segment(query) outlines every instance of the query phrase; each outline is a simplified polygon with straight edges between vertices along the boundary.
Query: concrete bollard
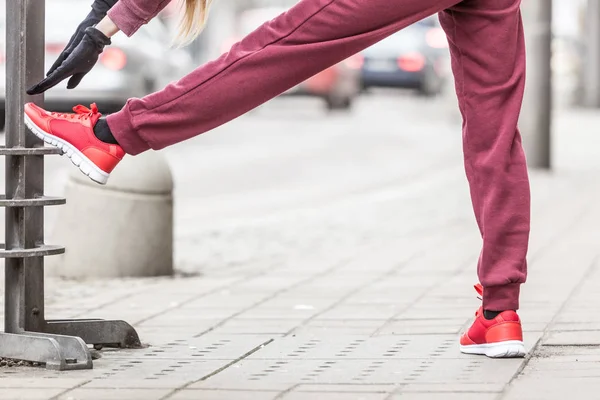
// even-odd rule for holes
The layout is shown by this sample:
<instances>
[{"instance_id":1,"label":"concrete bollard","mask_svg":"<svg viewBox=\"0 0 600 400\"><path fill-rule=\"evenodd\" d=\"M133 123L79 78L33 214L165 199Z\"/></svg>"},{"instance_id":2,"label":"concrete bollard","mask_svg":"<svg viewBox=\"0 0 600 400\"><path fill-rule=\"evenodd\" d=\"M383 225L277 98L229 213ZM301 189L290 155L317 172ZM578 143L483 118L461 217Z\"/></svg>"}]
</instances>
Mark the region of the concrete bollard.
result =
<instances>
[{"instance_id":1,"label":"concrete bollard","mask_svg":"<svg viewBox=\"0 0 600 400\"><path fill-rule=\"evenodd\" d=\"M106 186L97 185L75 168L71 174L66 189L67 204L61 207L54 225L53 240L66 246L66 252L62 255L47 261L47 274L74 279L95 278L130 277L169 275L173 274L173 180L167 161L158 153L149 151L134 157L126 157L113 172Z\"/></svg>"}]
</instances>

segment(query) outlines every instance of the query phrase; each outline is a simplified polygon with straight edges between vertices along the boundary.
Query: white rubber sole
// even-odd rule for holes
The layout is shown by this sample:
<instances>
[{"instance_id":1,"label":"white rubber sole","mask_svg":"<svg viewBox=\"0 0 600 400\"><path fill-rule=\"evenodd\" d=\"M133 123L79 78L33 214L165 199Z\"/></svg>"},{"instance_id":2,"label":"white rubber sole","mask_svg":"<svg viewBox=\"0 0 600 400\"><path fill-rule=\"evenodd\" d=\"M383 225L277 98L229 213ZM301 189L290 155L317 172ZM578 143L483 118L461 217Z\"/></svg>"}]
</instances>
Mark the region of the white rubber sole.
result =
<instances>
[{"instance_id":1,"label":"white rubber sole","mask_svg":"<svg viewBox=\"0 0 600 400\"><path fill-rule=\"evenodd\" d=\"M515 358L524 357L526 353L524 345L522 341L505 341L503 342L486 344L476 345L460 345L460 351L463 353L470 354L485 355L492 358Z\"/></svg>"},{"instance_id":2,"label":"white rubber sole","mask_svg":"<svg viewBox=\"0 0 600 400\"><path fill-rule=\"evenodd\" d=\"M64 155L68 157L74 165L78 167L81 172L95 182L104 185L106 184L110 175L102 170L98 167L82 153L69 143L41 129L29 118L27 114L24 114L24 122L30 131L45 142L60 149Z\"/></svg>"}]
</instances>

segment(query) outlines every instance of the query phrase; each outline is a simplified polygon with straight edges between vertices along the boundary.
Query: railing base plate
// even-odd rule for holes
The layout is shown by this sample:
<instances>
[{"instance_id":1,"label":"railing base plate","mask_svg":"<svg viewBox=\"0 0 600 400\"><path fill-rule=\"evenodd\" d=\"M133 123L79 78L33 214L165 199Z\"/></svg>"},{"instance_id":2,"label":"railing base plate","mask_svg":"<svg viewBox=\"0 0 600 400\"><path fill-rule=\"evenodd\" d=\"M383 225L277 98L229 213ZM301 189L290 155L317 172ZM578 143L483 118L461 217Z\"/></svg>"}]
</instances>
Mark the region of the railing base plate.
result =
<instances>
[{"instance_id":1,"label":"railing base plate","mask_svg":"<svg viewBox=\"0 0 600 400\"><path fill-rule=\"evenodd\" d=\"M44 328L45 332L66 335L76 336L82 338L87 344L91 344L97 347L101 346L125 348L142 348L138 335L135 329L128 323L124 321L118 320L80 319L81 320L49 320Z\"/></svg>"},{"instance_id":2,"label":"railing base plate","mask_svg":"<svg viewBox=\"0 0 600 400\"><path fill-rule=\"evenodd\" d=\"M8 358L33 362L43 363L47 369L63 371L68 370L93 369L93 365L90 351L83 340L77 337L31 332L24 332L19 334L5 333L0 333L0 357Z\"/></svg>"}]
</instances>

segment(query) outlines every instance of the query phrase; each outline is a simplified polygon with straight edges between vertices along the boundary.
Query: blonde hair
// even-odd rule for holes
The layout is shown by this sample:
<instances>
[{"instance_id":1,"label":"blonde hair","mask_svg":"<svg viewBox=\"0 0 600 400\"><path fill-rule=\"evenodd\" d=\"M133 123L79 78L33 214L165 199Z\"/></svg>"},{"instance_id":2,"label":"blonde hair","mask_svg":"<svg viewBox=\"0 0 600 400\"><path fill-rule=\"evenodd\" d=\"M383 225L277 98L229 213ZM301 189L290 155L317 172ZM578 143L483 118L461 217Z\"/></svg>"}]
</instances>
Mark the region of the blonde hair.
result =
<instances>
[{"instance_id":1,"label":"blonde hair","mask_svg":"<svg viewBox=\"0 0 600 400\"><path fill-rule=\"evenodd\" d=\"M184 8L184 14L181 19L178 33L176 39L176 41L180 46L188 44L194 40L203 30L208 16L209 10L212 0L182 0L182 8Z\"/></svg>"}]
</instances>

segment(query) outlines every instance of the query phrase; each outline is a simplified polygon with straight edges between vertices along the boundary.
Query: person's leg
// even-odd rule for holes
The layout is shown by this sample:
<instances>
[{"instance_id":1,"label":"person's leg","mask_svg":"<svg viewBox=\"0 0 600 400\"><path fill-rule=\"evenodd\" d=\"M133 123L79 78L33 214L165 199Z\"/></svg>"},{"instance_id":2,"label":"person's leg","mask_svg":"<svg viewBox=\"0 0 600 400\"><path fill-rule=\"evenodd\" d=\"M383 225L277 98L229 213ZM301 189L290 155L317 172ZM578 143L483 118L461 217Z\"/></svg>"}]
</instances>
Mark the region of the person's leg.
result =
<instances>
[{"instance_id":1,"label":"person's leg","mask_svg":"<svg viewBox=\"0 0 600 400\"><path fill-rule=\"evenodd\" d=\"M186 77L158 92L143 98L129 100L123 110L107 117L108 124L117 141L127 153L134 155L150 149L159 149L183 141L221 125L260 105L322 70L354 54L414 22L460 2L455 0L303 0L283 14L262 26L232 47L230 52L200 67Z\"/></svg>"},{"instance_id":2,"label":"person's leg","mask_svg":"<svg viewBox=\"0 0 600 400\"><path fill-rule=\"evenodd\" d=\"M520 285L525 282L527 269L526 258L528 247L530 224L530 189L526 161L519 131L517 127L525 84L525 47L519 0L466 0L440 14L440 19L449 39L459 105L463 118L463 137L465 166L470 188L475 215L483 238L483 245L478 264L478 275L483 287L483 309L491 311L518 310Z\"/></svg>"}]
</instances>

